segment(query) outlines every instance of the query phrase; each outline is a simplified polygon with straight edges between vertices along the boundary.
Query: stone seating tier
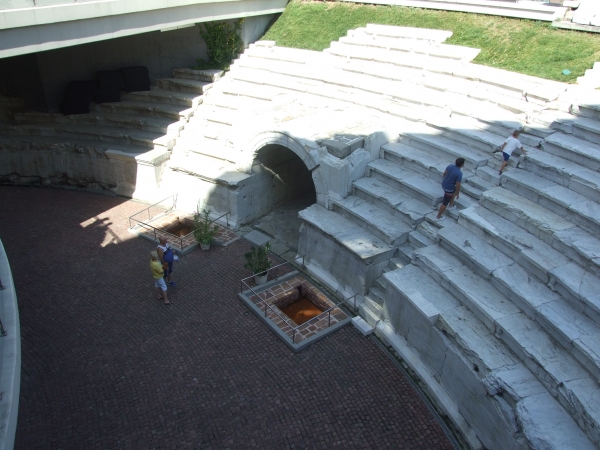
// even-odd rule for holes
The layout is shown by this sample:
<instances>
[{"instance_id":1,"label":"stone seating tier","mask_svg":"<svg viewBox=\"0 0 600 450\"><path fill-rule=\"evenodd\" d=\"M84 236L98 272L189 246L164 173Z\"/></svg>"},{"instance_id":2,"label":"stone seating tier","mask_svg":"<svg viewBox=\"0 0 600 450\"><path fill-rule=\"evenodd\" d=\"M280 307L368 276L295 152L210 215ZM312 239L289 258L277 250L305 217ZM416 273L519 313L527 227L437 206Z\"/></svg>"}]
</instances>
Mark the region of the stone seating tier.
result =
<instances>
[{"instance_id":1,"label":"stone seating tier","mask_svg":"<svg viewBox=\"0 0 600 450\"><path fill-rule=\"evenodd\" d=\"M484 323L466 307L460 304L463 299L470 298L464 284L470 280L467 275L462 282L462 289L457 288L457 297L449 292L442 266L428 266L430 252L419 255L419 266L412 265L387 273L384 277L391 288L402 300L400 304L404 305L401 324L395 324L405 340L432 369L438 384L451 394L467 419L473 421L476 416L497 424L483 438L487 448L501 448L511 440L505 434L511 427L498 426L502 421L512 419L502 415L494 417L494 410L505 411L514 410L513 420L521 426L520 430L531 448L589 448L594 447L559 403L540 382L535 375L536 371L528 368L519 359L503 342L499 341Z\"/></svg>"},{"instance_id":2,"label":"stone seating tier","mask_svg":"<svg viewBox=\"0 0 600 450\"><path fill-rule=\"evenodd\" d=\"M146 91L126 93L122 93L121 96L122 101L130 101L151 102L161 104L167 104L183 106L190 108L197 108L198 105L202 103L203 97L204 96L193 93L175 92L160 88L156 86L152 86L150 91Z\"/></svg>"},{"instance_id":3,"label":"stone seating tier","mask_svg":"<svg viewBox=\"0 0 600 450\"><path fill-rule=\"evenodd\" d=\"M501 187L497 187L483 193L479 203L486 208L524 229L529 233L548 244L582 266L597 273L599 263L596 252L600 241L597 237L579 228L569 221L533 202Z\"/></svg>"},{"instance_id":4,"label":"stone seating tier","mask_svg":"<svg viewBox=\"0 0 600 450\"><path fill-rule=\"evenodd\" d=\"M118 128L111 127L107 122L105 126L87 125L87 126L76 123L65 123L57 122L55 123L31 124L20 124L1 127L5 136L19 136L22 138L29 136L61 137L67 142L74 140L79 141L86 141L110 143L148 148L163 148L169 150L173 147L175 139L161 133L141 130L127 129L125 133Z\"/></svg>"},{"instance_id":5,"label":"stone seating tier","mask_svg":"<svg viewBox=\"0 0 600 450\"><path fill-rule=\"evenodd\" d=\"M521 167L529 172L546 178L570 189L575 192L579 193L596 202L600 201L600 174L576 163L564 158L537 149L535 150L530 150L522 163Z\"/></svg>"},{"instance_id":6,"label":"stone seating tier","mask_svg":"<svg viewBox=\"0 0 600 450\"><path fill-rule=\"evenodd\" d=\"M105 107L94 113L72 115L66 116L59 113L54 114L34 112L19 113L15 115L17 129L21 125L26 128L38 123L45 127L51 123L105 127L112 127L139 130L158 133L160 135L178 136L180 131L184 128L184 122L178 119L174 120L162 117L155 117L151 116L142 118L138 115L115 112L108 114L112 109L109 107Z\"/></svg>"},{"instance_id":7,"label":"stone seating tier","mask_svg":"<svg viewBox=\"0 0 600 450\"><path fill-rule=\"evenodd\" d=\"M169 119L173 122L181 120L187 122L194 113L194 108L181 109L181 105L159 104L152 102L123 101L118 103L93 104L90 111L98 112L130 114L139 116L158 117Z\"/></svg>"},{"instance_id":8,"label":"stone seating tier","mask_svg":"<svg viewBox=\"0 0 600 450\"><path fill-rule=\"evenodd\" d=\"M598 389L596 381L575 360L568 352L549 337L538 324L530 319L513 303L487 281L469 267L462 264L464 260L455 257L443 247L435 246L415 251L415 262L431 276L438 280L493 333L533 372L545 387L569 412L583 427L591 439L598 443L597 426L598 417L595 411L595 405L588 403Z\"/></svg>"},{"instance_id":9,"label":"stone seating tier","mask_svg":"<svg viewBox=\"0 0 600 450\"><path fill-rule=\"evenodd\" d=\"M459 114L486 117L494 115L496 123L503 117L495 111L490 111L490 106L494 104L506 110L504 122L512 122L508 127L512 129L523 127L518 118L508 114L531 114L540 110L540 106L524 100L521 93L510 96L498 93L493 85L482 87L475 83L463 80L469 86L464 89L474 100L466 105L464 95L451 95L452 91L445 91L456 85L456 79L447 76L425 77L421 68L414 76L397 78L396 74L404 72L396 67L391 72L389 65L382 65L381 70L363 69L358 66L349 64L344 61L337 67L329 67L325 73L321 67L318 71L310 65L289 64L278 61L266 61L253 51L249 51L233 65L232 71L235 78L257 84L270 84L296 91L312 91L316 93L322 92L326 97L331 95L331 88L338 89L341 84L346 88L354 88L364 97L368 94L382 94L406 102L411 106L424 104L446 110L456 108ZM374 97L369 100L367 95L366 99L357 99L366 106L374 106L378 100ZM328 89L319 89L320 85L314 82L324 82L329 85ZM254 69L255 75L239 69ZM260 58L261 61L252 62L254 58ZM300 82L303 77L310 81L305 82ZM278 74L277 78L273 79L273 74ZM403 85L402 81L411 82ZM424 87L419 88L414 83Z\"/></svg>"}]
</instances>

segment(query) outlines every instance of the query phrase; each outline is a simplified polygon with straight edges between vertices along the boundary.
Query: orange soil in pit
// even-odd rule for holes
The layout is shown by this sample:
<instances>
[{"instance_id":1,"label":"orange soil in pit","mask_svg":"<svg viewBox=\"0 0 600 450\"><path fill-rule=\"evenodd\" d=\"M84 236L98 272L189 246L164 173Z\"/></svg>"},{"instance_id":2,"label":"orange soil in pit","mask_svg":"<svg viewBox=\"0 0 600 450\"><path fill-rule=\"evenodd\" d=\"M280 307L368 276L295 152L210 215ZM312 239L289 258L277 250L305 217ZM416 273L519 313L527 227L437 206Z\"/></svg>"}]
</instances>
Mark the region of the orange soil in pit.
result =
<instances>
[{"instance_id":1,"label":"orange soil in pit","mask_svg":"<svg viewBox=\"0 0 600 450\"><path fill-rule=\"evenodd\" d=\"M179 224L167 230L164 230L171 234L176 236L181 237L185 236L192 232L192 228L189 226L183 223L179 223Z\"/></svg>"},{"instance_id":2,"label":"orange soil in pit","mask_svg":"<svg viewBox=\"0 0 600 450\"><path fill-rule=\"evenodd\" d=\"M300 325L317 316L323 312L323 311L310 301L306 298L300 298L299 300L286 307L282 309L283 314L284 313L297 324Z\"/></svg>"}]
</instances>

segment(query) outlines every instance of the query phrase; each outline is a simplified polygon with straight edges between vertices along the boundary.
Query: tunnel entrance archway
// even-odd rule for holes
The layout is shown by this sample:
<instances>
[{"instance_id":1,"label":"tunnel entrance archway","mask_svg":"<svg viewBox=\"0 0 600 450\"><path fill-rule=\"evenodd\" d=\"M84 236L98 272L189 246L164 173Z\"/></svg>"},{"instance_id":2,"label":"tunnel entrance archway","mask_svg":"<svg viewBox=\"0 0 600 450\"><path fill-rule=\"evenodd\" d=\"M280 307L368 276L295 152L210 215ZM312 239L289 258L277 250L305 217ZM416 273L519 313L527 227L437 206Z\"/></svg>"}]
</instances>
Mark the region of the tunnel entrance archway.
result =
<instances>
[{"instance_id":1,"label":"tunnel entrance archway","mask_svg":"<svg viewBox=\"0 0 600 450\"><path fill-rule=\"evenodd\" d=\"M279 144L267 144L256 152L252 167L253 175L269 180L269 187L262 192L263 199L258 206L263 214L270 212L287 202L301 196L312 198L312 204L316 202L316 191L311 172L300 158L292 151L286 147Z\"/></svg>"},{"instance_id":2,"label":"tunnel entrance archway","mask_svg":"<svg viewBox=\"0 0 600 450\"><path fill-rule=\"evenodd\" d=\"M252 173L264 180L261 182L263 195L259 204L262 212L257 220L253 223L253 227L269 235L279 242L287 249L297 249L301 222L298 216L298 212L316 203L316 191L311 172L296 154L284 146L277 144L268 144L257 151L252 167Z\"/></svg>"}]
</instances>

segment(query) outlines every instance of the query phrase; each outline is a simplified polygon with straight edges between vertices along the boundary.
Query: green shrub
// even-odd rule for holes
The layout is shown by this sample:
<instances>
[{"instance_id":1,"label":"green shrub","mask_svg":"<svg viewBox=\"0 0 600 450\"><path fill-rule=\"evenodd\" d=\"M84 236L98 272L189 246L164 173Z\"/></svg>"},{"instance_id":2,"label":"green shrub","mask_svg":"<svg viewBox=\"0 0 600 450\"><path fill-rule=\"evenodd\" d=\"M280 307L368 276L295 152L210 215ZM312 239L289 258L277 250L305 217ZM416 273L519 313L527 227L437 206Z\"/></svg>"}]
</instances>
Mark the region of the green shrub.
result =
<instances>
[{"instance_id":1,"label":"green shrub","mask_svg":"<svg viewBox=\"0 0 600 450\"><path fill-rule=\"evenodd\" d=\"M197 242L207 245L212 243L215 235L218 230L217 226L212 224L209 217L209 210L203 210L201 214L198 210L194 215L193 222L194 222L193 229L194 236Z\"/></svg>"},{"instance_id":2,"label":"green shrub","mask_svg":"<svg viewBox=\"0 0 600 450\"><path fill-rule=\"evenodd\" d=\"M268 257L268 253L270 249L270 243L266 243L264 246L260 246L256 247L252 246L249 252L245 253L245 257L247 262L244 267L253 273L252 274L261 276L265 275L272 264L271 260Z\"/></svg>"},{"instance_id":3,"label":"green shrub","mask_svg":"<svg viewBox=\"0 0 600 450\"><path fill-rule=\"evenodd\" d=\"M197 66L192 67L195 69L215 69L228 70L232 60L236 58L244 49L244 44L240 35L243 18L232 23L231 25L226 22L211 22L199 24L199 28L200 34L206 43L208 48L208 60L200 59L197 60Z\"/></svg>"}]
</instances>

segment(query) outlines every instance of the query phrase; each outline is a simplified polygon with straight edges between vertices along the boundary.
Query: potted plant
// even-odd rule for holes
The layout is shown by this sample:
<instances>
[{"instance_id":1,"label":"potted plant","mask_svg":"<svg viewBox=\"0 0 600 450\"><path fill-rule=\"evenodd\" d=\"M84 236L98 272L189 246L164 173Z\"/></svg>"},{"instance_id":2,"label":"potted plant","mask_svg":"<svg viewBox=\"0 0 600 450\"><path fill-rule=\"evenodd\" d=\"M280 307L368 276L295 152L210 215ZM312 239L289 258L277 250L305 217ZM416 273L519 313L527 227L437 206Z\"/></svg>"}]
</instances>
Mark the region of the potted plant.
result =
<instances>
[{"instance_id":1,"label":"potted plant","mask_svg":"<svg viewBox=\"0 0 600 450\"><path fill-rule=\"evenodd\" d=\"M259 285L265 283L268 277L268 269L271 267L272 263L268 257L268 253L270 249L270 243L266 243L265 245L256 247L252 246L250 251L244 254L247 262L244 267L252 272L256 284Z\"/></svg>"},{"instance_id":2,"label":"potted plant","mask_svg":"<svg viewBox=\"0 0 600 450\"><path fill-rule=\"evenodd\" d=\"M199 243L202 250L209 250L215 235L218 230L217 226L212 224L209 217L209 211L204 209L201 214L198 210L194 215L193 222L194 222L193 229L194 236L197 242Z\"/></svg>"}]
</instances>

